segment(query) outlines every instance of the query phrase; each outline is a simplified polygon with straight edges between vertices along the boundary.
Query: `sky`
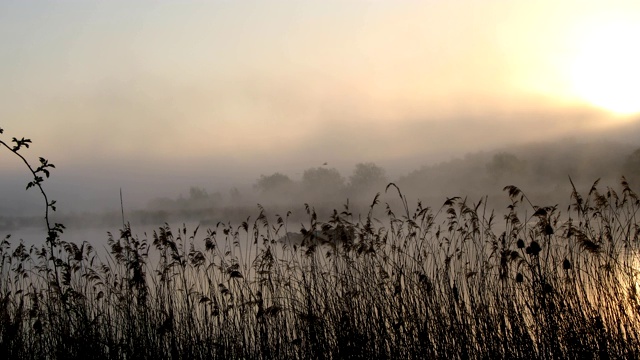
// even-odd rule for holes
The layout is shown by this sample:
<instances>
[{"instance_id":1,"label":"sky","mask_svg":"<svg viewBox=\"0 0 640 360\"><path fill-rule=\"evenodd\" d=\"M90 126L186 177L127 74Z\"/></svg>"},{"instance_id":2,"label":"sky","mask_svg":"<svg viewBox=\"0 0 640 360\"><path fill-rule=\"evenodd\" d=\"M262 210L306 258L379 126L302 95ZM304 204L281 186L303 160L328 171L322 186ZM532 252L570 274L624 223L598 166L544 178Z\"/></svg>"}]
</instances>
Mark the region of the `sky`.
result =
<instances>
[{"instance_id":1,"label":"sky","mask_svg":"<svg viewBox=\"0 0 640 360\"><path fill-rule=\"evenodd\" d=\"M282 1L43 1L5 0L0 5L0 123L5 141L14 136L32 138L33 146L26 154L34 160L43 155L57 166L52 186L69 206L99 202L106 207L119 206L118 189L122 188L132 199L175 194L192 185L212 188L251 183L261 175L279 171L296 178L305 169L328 162L346 175L358 162L374 162L388 169L392 176L423 165L476 151L488 150L525 142L573 137L624 136L627 141L640 140L626 129L637 121L640 110L640 51L636 45L640 32L640 1L511 1L501 0L399 1L364 0ZM0 200L21 196L23 167L7 152L0 154Z\"/></svg>"}]
</instances>

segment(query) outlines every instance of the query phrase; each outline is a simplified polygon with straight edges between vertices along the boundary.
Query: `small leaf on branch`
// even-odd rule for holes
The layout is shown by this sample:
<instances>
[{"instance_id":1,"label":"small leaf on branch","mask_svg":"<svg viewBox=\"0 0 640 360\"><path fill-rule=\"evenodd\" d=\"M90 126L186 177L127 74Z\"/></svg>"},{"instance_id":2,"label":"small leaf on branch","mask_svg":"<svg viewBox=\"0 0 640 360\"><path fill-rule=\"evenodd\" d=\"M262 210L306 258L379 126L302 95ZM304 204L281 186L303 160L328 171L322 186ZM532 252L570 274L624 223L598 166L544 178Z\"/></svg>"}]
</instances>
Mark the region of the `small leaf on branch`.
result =
<instances>
[{"instance_id":1,"label":"small leaf on branch","mask_svg":"<svg viewBox=\"0 0 640 360\"><path fill-rule=\"evenodd\" d=\"M19 150L22 146L29 148L29 143L31 143L31 140L29 139L25 139L24 137L20 140L16 139L18 138L13 137L11 141L16 143L17 144L13 147L13 151L15 152Z\"/></svg>"}]
</instances>

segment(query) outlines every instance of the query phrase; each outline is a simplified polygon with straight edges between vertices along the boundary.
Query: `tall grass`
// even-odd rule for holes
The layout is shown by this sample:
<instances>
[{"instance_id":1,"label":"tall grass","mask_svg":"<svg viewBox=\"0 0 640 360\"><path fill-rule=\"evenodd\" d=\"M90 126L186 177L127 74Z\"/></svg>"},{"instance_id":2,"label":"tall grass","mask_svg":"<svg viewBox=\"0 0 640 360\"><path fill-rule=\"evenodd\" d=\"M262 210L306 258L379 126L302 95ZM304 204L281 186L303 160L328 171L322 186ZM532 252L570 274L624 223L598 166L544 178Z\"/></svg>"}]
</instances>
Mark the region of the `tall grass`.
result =
<instances>
[{"instance_id":1,"label":"tall grass","mask_svg":"<svg viewBox=\"0 0 640 360\"><path fill-rule=\"evenodd\" d=\"M505 218L496 218L483 201L472 205L459 197L447 199L439 209L418 206L412 210L400 190L391 183L386 191L397 193L402 205L398 210L374 200L367 215L354 216L347 205L323 221L307 206L308 221L300 231L306 236L300 246L278 241L291 230L287 216L270 216L260 207L256 218L236 227L221 223L208 230L160 227L148 238L135 236L128 223L118 234L108 236L109 255L101 258L89 242L78 244L65 241L60 231L50 235L46 245L26 247L21 243L11 245L9 235L0 244L0 354L3 358L38 359L56 358L101 359L210 359L249 358L253 359L486 358L528 358L599 359L640 357L640 301L638 297L638 197L623 179L618 192L611 188L600 191L597 182L587 194L571 193L572 206L563 214L554 206L534 206L517 186L505 187L512 204ZM381 211L385 214L381 221L373 215Z\"/></svg>"}]
</instances>

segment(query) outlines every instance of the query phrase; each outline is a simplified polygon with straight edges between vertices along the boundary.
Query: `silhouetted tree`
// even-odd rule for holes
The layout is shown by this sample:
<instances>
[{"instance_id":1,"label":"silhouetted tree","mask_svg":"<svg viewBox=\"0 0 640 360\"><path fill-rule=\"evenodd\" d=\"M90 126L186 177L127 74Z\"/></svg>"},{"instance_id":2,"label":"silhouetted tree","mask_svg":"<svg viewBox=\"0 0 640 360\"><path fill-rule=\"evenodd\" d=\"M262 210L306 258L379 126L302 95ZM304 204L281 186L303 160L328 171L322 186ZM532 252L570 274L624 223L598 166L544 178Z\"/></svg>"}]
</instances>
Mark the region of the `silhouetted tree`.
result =
<instances>
[{"instance_id":1,"label":"silhouetted tree","mask_svg":"<svg viewBox=\"0 0 640 360\"><path fill-rule=\"evenodd\" d=\"M369 188L376 187L385 186L387 182L387 178L384 169L378 166L374 163L358 163L355 167L354 172L350 178L350 183L351 187L356 188Z\"/></svg>"},{"instance_id":2,"label":"silhouetted tree","mask_svg":"<svg viewBox=\"0 0 640 360\"><path fill-rule=\"evenodd\" d=\"M359 163L355 166L353 174L350 176L349 185L349 196L373 196L376 192L383 191L388 181L384 169L378 166L374 163Z\"/></svg>"},{"instance_id":3,"label":"silhouetted tree","mask_svg":"<svg viewBox=\"0 0 640 360\"><path fill-rule=\"evenodd\" d=\"M303 191L306 193L311 193L323 196L339 193L344 187L345 180L340 174L336 168L330 168L319 167L315 168L311 168L304 171L302 178Z\"/></svg>"},{"instance_id":4,"label":"silhouetted tree","mask_svg":"<svg viewBox=\"0 0 640 360\"><path fill-rule=\"evenodd\" d=\"M293 181L286 175L277 172L273 174L268 176L263 175L259 178L254 186L257 189L263 194L268 193L280 193L288 190L293 183Z\"/></svg>"},{"instance_id":5,"label":"silhouetted tree","mask_svg":"<svg viewBox=\"0 0 640 360\"><path fill-rule=\"evenodd\" d=\"M209 196L206 190L195 186L191 186L189 192L189 200L193 200L197 201L207 199Z\"/></svg>"}]
</instances>

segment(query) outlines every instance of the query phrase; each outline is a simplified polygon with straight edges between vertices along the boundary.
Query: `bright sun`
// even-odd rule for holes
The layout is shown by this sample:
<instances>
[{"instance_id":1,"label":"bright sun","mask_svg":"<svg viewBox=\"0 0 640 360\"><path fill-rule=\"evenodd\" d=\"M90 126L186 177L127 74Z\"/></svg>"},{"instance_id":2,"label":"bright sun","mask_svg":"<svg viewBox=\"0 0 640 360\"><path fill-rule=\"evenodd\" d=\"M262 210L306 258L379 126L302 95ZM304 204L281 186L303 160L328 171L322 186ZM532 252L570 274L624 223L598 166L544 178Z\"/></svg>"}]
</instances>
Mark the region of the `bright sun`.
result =
<instances>
[{"instance_id":1,"label":"bright sun","mask_svg":"<svg viewBox=\"0 0 640 360\"><path fill-rule=\"evenodd\" d=\"M620 115L628 115L640 113L640 48L637 44L640 37L640 24L634 23L617 22L604 25L594 26L579 35L576 57L570 66L570 81L573 93L581 99L595 106Z\"/></svg>"}]
</instances>

